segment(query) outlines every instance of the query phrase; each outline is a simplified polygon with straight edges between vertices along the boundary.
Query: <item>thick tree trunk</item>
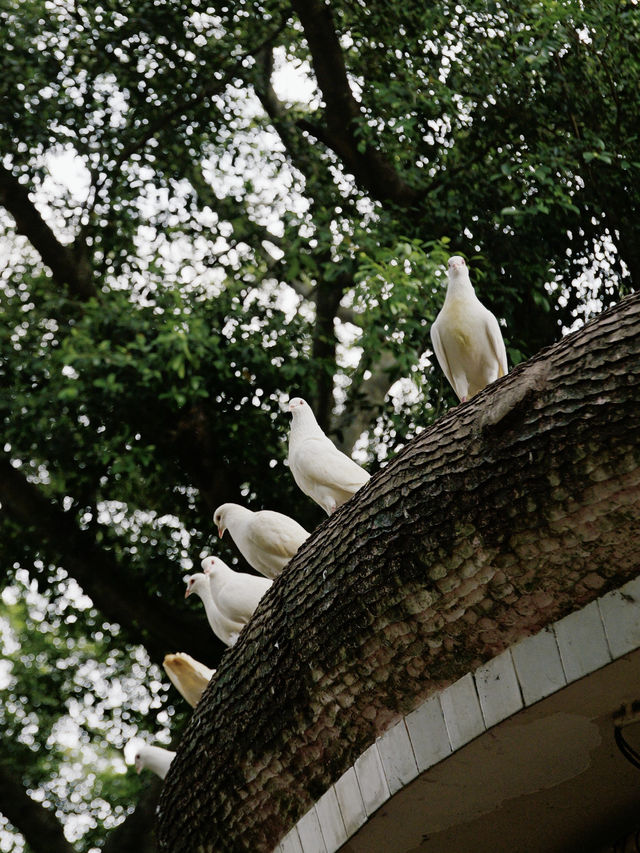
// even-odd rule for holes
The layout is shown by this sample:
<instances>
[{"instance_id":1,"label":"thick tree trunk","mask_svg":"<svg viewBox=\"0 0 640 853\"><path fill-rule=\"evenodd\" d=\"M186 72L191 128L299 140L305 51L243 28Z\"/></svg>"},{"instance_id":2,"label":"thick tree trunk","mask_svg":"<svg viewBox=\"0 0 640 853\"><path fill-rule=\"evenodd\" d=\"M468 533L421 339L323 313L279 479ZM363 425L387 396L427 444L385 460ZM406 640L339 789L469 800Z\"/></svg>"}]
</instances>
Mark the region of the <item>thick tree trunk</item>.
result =
<instances>
[{"instance_id":1,"label":"thick tree trunk","mask_svg":"<svg viewBox=\"0 0 640 853\"><path fill-rule=\"evenodd\" d=\"M517 368L466 404L457 406L414 440L351 500L318 528L270 590L236 646L224 655L217 677L194 713L162 789L158 831L162 851L267 851L390 723L439 689L516 642L636 575L640 568L640 296L632 296L584 328Z\"/></svg>"},{"instance_id":2,"label":"thick tree trunk","mask_svg":"<svg viewBox=\"0 0 640 853\"><path fill-rule=\"evenodd\" d=\"M339 36L336 30L330 5L320 0L292 0L292 7L297 14L303 27L311 55L315 74L325 103L324 122L322 129L310 126L309 130L334 151L342 161L347 171L352 173L361 185L379 199L388 200L403 206L409 206L418 202L421 196L419 191L405 182L392 163L381 151L368 144L362 147L356 133L355 123L361 115L360 107L351 89Z\"/></svg>"},{"instance_id":3,"label":"thick tree trunk","mask_svg":"<svg viewBox=\"0 0 640 853\"><path fill-rule=\"evenodd\" d=\"M82 253L77 254L73 248L60 243L31 200L27 189L10 171L0 164L0 203L14 218L17 232L26 236L40 255L43 262L50 268L56 284L61 287L66 286L73 297L84 300L98 294L91 279L89 267L81 259Z\"/></svg>"}]
</instances>

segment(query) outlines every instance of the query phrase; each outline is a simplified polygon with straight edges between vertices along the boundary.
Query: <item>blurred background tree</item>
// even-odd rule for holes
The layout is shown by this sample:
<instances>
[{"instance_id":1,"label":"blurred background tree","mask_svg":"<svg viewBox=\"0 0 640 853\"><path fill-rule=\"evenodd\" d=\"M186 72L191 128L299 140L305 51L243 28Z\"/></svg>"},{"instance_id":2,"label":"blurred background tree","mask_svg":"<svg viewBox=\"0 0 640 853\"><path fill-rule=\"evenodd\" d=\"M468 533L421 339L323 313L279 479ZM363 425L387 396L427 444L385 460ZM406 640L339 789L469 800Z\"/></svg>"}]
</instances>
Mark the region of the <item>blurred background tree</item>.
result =
<instances>
[{"instance_id":1,"label":"blurred background tree","mask_svg":"<svg viewBox=\"0 0 640 853\"><path fill-rule=\"evenodd\" d=\"M639 201L640 19L636 0L417 3L306 0L222 3L140 0L134 5L109 0L1 0L0 270L3 451L0 463L2 570L0 689L3 697L0 774L0 851L151 850L154 783L126 771L121 748L135 734L165 744L178 737L187 710L158 667L165 652L186 651L213 667L224 650L207 628L202 607L184 602L181 576L209 549L237 564L234 548L216 541L211 513L228 500L286 511L312 530L323 515L297 492L285 466L287 421L282 406L291 393L307 397L325 430L372 471L455 400L431 354L428 330L443 300L447 255L465 254L480 298L503 320L511 364L527 357L631 290L640 277Z\"/></svg>"}]
</instances>

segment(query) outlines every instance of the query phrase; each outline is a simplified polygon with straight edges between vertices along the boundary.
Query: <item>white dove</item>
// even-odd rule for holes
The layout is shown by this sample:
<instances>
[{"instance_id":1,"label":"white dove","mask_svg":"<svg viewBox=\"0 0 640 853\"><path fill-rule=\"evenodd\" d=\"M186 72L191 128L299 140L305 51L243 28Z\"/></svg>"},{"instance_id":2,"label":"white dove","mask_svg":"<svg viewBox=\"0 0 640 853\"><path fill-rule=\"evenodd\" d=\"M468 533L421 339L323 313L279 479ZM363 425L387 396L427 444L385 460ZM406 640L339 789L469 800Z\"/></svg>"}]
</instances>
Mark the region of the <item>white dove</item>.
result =
<instances>
[{"instance_id":1,"label":"white dove","mask_svg":"<svg viewBox=\"0 0 640 853\"><path fill-rule=\"evenodd\" d=\"M164 780L170 765L176 753L160 747L149 745L145 745L138 748L136 752L134 761L136 771L138 774L145 768L152 770L157 775Z\"/></svg>"},{"instance_id":2,"label":"white dove","mask_svg":"<svg viewBox=\"0 0 640 853\"><path fill-rule=\"evenodd\" d=\"M219 558L214 556L208 556L202 559L201 565L204 575L208 577L213 601L223 617L243 625L249 621L262 597L271 586L272 581L262 577L234 571Z\"/></svg>"},{"instance_id":3,"label":"white dove","mask_svg":"<svg viewBox=\"0 0 640 853\"><path fill-rule=\"evenodd\" d=\"M431 338L435 354L442 369L458 397L463 403L508 371L505 347L497 318L477 299L464 258L452 255L448 263L448 285L444 304L431 328Z\"/></svg>"},{"instance_id":4,"label":"white dove","mask_svg":"<svg viewBox=\"0 0 640 853\"><path fill-rule=\"evenodd\" d=\"M196 706L212 676L215 674L215 670L210 669L187 654L182 652L164 655L163 666L170 680L183 697L192 707Z\"/></svg>"},{"instance_id":5,"label":"white dove","mask_svg":"<svg viewBox=\"0 0 640 853\"><path fill-rule=\"evenodd\" d=\"M240 632L244 626L246 620L241 621L228 618L222 614L214 600L211 589L211 584L209 576L203 573L197 573L184 577L187 584L185 598L195 593L200 597L204 605L209 625L218 638L228 646L234 645L238 638Z\"/></svg>"},{"instance_id":6,"label":"white dove","mask_svg":"<svg viewBox=\"0 0 640 853\"><path fill-rule=\"evenodd\" d=\"M289 401L289 410L292 415L288 449L288 463L296 483L303 492L317 503L330 515L339 506L345 502L362 486L370 479L370 475L347 455L339 451L319 426L311 409L304 399L296 397Z\"/></svg>"},{"instance_id":7,"label":"white dove","mask_svg":"<svg viewBox=\"0 0 640 853\"><path fill-rule=\"evenodd\" d=\"M284 567L294 555L310 534L293 519L281 513L269 510L253 511L234 503L225 503L217 508L213 517L221 538L228 529L233 540L243 556L252 567L268 578L273 578L280 574Z\"/></svg>"}]
</instances>

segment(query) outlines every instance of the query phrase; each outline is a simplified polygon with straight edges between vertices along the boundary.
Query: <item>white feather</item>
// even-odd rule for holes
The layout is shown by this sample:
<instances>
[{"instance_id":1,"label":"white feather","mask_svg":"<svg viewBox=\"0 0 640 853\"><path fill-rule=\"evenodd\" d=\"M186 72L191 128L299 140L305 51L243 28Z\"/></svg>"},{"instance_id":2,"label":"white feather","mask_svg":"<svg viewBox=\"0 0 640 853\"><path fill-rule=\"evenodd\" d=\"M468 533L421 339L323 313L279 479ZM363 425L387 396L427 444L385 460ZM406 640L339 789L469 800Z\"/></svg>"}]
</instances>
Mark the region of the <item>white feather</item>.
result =
<instances>
[{"instance_id":1,"label":"white feather","mask_svg":"<svg viewBox=\"0 0 640 853\"><path fill-rule=\"evenodd\" d=\"M194 594L198 595L202 600L210 627L217 637L229 646L234 644L246 621L229 618L221 612L212 595L209 576L203 573L197 573L184 577L187 585L185 597Z\"/></svg>"},{"instance_id":2,"label":"white feather","mask_svg":"<svg viewBox=\"0 0 640 853\"><path fill-rule=\"evenodd\" d=\"M140 773L142 769L149 769L164 780L170 765L176 753L160 747L150 745L146 745L138 748L135 755L135 767L137 772Z\"/></svg>"},{"instance_id":3,"label":"white feather","mask_svg":"<svg viewBox=\"0 0 640 853\"><path fill-rule=\"evenodd\" d=\"M465 262L460 256L454 256L449 259L447 292L444 304L431 329L431 336L434 352L444 373L460 400L464 401L479 392L487 385L506 374L508 370L505 346L497 319L478 299L471 283Z\"/></svg>"},{"instance_id":4,"label":"white feather","mask_svg":"<svg viewBox=\"0 0 640 853\"><path fill-rule=\"evenodd\" d=\"M261 598L272 585L272 581L265 578L234 571L217 557L209 556L202 560L201 565L204 573L209 579L212 598L216 606L225 619L245 625L251 618Z\"/></svg>"},{"instance_id":5,"label":"white feather","mask_svg":"<svg viewBox=\"0 0 640 853\"><path fill-rule=\"evenodd\" d=\"M253 511L234 503L226 503L216 509L214 517L220 536L227 530L243 556L252 567L268 578L273 578L280 574L283 569L309 535L307 531L293 519L281 513L269 510Z\"/></svg>"},{"instance_id":6,"label":"white feather","mask_svg":"<svg viewBox=\"0 0 640 853\"><path fill-rule=\"evenodd\" d=\"M315 501L329 514L346 501L362 486L370 479L370 475L347 455L339 451L319 426L309 405L300 398L293 398L288 405L292 416L288 452L288 463L295 481L301 490Z\"/></svg>"}]
</instances>

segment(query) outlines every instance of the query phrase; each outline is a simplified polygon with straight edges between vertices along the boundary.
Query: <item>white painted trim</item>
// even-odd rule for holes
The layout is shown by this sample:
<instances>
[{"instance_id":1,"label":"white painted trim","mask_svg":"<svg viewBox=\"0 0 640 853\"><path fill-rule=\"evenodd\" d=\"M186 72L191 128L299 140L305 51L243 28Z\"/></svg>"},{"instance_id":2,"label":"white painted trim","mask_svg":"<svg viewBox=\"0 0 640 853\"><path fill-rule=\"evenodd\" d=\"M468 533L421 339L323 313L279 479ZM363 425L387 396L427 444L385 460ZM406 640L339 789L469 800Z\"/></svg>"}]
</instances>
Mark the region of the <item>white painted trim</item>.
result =
<instances>
[{"instance_id":1,"label":"white painted trim","mask_svg":"<svg viewBox=\"0 0 640 853\"><path fill-rule=\"evenodd\" d=\"M640 647L640 576L521 642L432 696L409 714L397 721L360 755L356 761L300 820L276 847L274 853L334 853L392 796L419 775L498 723L607 664Z\"/></svg>"}]
</instances>

